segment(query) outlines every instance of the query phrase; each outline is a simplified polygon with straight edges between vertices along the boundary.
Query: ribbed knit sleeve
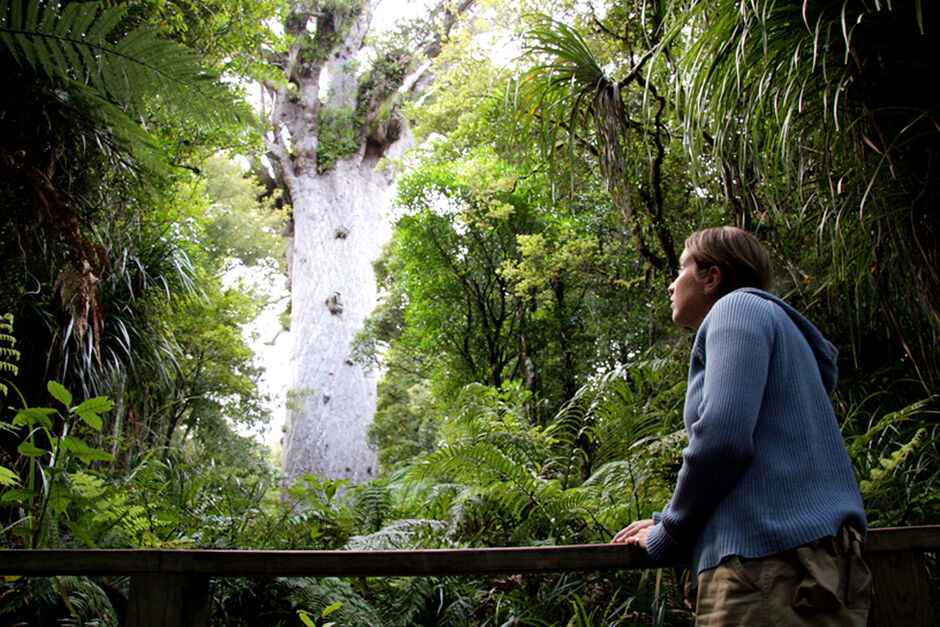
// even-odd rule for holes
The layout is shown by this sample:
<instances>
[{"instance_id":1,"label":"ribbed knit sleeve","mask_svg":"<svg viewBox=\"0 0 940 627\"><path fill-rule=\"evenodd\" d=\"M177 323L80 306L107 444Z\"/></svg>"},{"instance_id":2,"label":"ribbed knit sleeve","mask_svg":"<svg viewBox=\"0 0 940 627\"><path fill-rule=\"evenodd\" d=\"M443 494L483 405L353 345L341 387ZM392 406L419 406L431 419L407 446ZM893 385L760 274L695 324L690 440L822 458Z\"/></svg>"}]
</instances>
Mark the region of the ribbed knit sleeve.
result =
<instances>
[{"instance_id":1,"label":"ribbed knit sleeve","mask_svg":"<svg viewBox=\"0 0 940 627\"><path fill-rule=\"evenodd\" d=\"M760 412L774 337L774 329L766 309L775 305L758 299L723 298L717 302L698 331L693 353L687 399L696 403L694 407L686 407L685 414L689 443L683 454L683 461L673 497L649 536L647 550L652 557L665 565L688 562L695 539L716 507L738 481L750 462L753 452L753 435Z\"/></svg>"}]
</instances>

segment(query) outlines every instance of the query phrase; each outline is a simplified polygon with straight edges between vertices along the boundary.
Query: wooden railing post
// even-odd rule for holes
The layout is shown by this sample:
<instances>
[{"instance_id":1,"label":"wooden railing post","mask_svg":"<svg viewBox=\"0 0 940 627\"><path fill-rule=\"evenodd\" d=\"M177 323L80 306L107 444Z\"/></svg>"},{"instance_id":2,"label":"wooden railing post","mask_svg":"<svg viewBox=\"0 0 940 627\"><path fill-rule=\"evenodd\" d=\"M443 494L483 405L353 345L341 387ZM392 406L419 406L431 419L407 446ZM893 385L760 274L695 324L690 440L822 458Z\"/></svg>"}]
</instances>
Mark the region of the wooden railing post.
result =
<instances>
[{"instance_id":1,"label":"wooden railing post","mask_svg":"<svg viewBox=\"0 0 940 627\"><path fill-rule=\"evenodd\" d=\"M864 553L865 560L871 568L873 579L873 596L868 625L872 627L935 627L936 622L924 560L924 552L936 552L940 545L940 526L878 529L870 531Z\"/></svg>"},{"instance_id":2,"label":"wooden railing post","mask_svg":"<svg viewBox=\"0 0 940 627\"><path fill-rule=\"evenodd\" d=\"M208 621L209 599L209 576L200 574L164 573L138 573L131 576L126 627L206 627Z\"/></svg>"},{"instance_id":3,"label":"wooden railing post","mask_svg":"<svg viewBox=\"0 0 940 627\"><path fill-rule=\"evenodd\" d=\"M870 627L932 627L936 625L933 614L929 587L922 552L906 551L872 553L867 559L873 575L873 597L869 620Z\"/></svg>"}]
</instances>

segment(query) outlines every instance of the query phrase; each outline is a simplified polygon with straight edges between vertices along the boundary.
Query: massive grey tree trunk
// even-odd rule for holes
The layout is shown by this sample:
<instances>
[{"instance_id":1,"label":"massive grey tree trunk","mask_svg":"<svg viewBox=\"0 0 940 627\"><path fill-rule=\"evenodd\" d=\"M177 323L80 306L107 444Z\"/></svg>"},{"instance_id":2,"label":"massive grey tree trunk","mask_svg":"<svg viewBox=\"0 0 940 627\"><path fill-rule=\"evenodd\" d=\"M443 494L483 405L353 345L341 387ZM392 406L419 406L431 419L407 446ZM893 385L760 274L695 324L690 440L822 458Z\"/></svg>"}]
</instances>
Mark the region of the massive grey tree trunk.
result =
<instances>
[{"instance_id":1,"label":"massive grey tree trunk","mask_svg":"<svg viewBox=\"0 0 940 627\"><path fill-rule=\"evenodd\" d=\"M283 74L284 80L266 82L266 93L270 98L268 152L280 185L287 191L293 210L293 245L288 255L291 280L291 322L290 387L287 394L288 428L284 443L283 466L287 483L307 473L359 483L377 475L377 457L366 437L376 409L376 375L351 357L350 343L377 302L372 262L378 256L385 227L381 218L394 188L393 176L375 168L382 157L398 157L412 141L405 122L396 105L397 93L417 52L431 58L440 52L441 40L457 22L457 16L473 5L474 0L460 0L454 8L443 2L408 45L378 53L370 70L358 72L365 60L357 58L372 17L369 0L297 0L285 19L284 30L291 47L284 54L270 56L271 65ZM411 93L428 85L417 74L409 82Z\"/></svg>"},{"instance_id":2,"label":"massive grey tree trunk","mask_svg":"<svg viewBox=\"0 0 940 627\"><path fill-rule=\"evenodd\" d=\"M293 244L290 251L291 321L290 385L287 396L288 427L284 445L284 471L288 482L308 472L359 483L377 475L377 455L366 439L367 429L375 413L376 387L375 374L351 358L350 342L376 304L376 287L371 262L379 254L383 231L382 213L390 199L394 179L375 167L381 157L398 155L411 139L399 115L386 106L401 81L373 72L357 79L357 57L371 17L368 3L323 3L298 3L285 20L285 33L294 41L287 54L274 60L288 81L266 85L273 101L268 149L279 180L288 193L293 210ZM385 120L375 120L379 109L386 103Z\"/></svg>"},{"instance_id":3,"label":"massive grey tree trunk","mask_svg":"<svg viewBox=\"0 0 940 627\"><path fill-rule=\"evenodd\" d=\"M361 149L352 158L339 160L331 172L298 181L292 189L294 213L294 238L291 269L291 374L288 404L290 420L284 446L284 473L291 478L310 472L360 482L374 476L378 469L375 451L367 444L366 431L375 413L376 391L375 374L352 359L349 344L376 303L376 288L371 262L379 253L382 233L380 213L389 200L390 180L375 168L376 159Z\"/></svg>"}]
</instances>

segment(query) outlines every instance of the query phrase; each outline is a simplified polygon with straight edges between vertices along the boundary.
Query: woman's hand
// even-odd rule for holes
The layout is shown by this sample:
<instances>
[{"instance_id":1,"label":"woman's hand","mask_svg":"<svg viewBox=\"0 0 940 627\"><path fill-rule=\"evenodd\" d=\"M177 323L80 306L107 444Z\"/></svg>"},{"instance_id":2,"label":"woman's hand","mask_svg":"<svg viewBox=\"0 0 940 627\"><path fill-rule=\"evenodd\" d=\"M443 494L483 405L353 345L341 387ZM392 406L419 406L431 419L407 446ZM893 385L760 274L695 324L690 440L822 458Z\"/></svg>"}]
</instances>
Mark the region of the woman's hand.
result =
<instances>
[{"instance_id":1,"label":"woman's hand","mask_svg":"<svg viewBox=\"0 0 940 627\"><path fill-rule=\"evenodd\" d=\"M647 537L654 524L653 520L647 519L645 520L635 521L623 529L616 533L612 540L612 543L621 543L638 545L645 550L647 545Z\"/></svg>"}]
</instances>

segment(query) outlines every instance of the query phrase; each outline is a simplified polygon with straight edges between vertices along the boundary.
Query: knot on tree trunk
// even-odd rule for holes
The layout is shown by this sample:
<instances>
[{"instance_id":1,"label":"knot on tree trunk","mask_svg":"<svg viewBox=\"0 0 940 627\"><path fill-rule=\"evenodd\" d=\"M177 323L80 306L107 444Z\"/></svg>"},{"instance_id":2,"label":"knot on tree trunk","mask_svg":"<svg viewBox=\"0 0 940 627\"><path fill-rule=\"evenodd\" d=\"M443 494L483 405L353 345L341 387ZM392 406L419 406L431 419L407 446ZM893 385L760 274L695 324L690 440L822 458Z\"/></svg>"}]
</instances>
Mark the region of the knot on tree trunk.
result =
<instances>
[{"instance_id":1,"label":"knot on tree trunk","mask_svg":"<svg viewBox=\"0 0 940 627\"><path fill-rule=\"evenodd\" d=\"M340 292L335 292L325 300L325 304L332 315L340 315L343 311L343 305Z\"/></svg>"}]
</instances>

